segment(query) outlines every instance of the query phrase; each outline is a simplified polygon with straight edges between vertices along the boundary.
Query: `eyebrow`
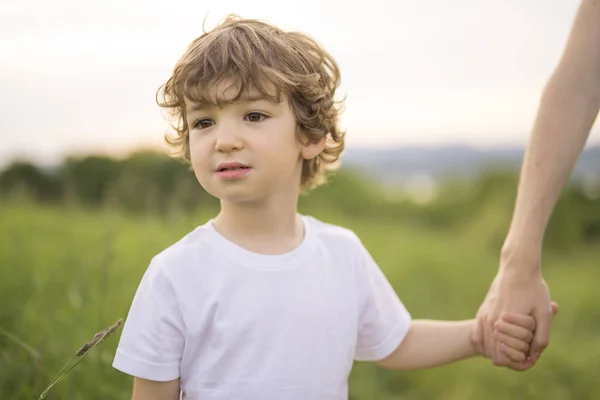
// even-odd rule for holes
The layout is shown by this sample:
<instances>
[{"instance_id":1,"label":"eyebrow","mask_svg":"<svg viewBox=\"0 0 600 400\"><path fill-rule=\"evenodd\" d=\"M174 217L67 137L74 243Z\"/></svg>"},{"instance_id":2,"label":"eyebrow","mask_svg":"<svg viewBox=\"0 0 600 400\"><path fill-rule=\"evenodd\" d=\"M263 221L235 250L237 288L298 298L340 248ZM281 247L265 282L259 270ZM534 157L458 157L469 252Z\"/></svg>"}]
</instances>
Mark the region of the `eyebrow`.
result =
<instances>
[{"instance_id":1,"label":"eyebrow","mask_svg":"<svg viewBox=\"0 0 600 400\"><path fill-rule=\"evenodd\" d=\"M261 94L254 94L252 95L243 95L239 97L236 101L241 102L245 102L249 103L259 101L265 101L272 102L272 100L265 96ZM187 112L199 111L212 106L212 104L204 103L194 103L187 108Z\"/></svg>"}]
</instances>

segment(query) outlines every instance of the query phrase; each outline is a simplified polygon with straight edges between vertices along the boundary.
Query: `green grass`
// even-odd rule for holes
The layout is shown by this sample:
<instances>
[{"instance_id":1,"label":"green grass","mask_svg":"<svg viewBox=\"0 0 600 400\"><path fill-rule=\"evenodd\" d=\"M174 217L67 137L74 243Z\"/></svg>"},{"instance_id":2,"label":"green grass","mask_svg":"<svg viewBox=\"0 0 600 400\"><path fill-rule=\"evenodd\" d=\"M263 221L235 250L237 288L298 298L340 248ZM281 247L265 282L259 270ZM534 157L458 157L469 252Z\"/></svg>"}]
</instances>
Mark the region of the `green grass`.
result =
<instances>
[{"instance_id":1,"label":"green grass","mask_svg":"<svg viewBox=\"0 0 600 400\"><path fill-rule=\"evenodd\" d=\"M0 399L36 399L61 369L93 335L126 315L133 295L151 257L212 216L207 213L168 219L151 216L135 217L112 211L40 207L24 204L2 204L0 208L0 327L5 334L0 334ZM523 374L494 367L485 359L474 359L431 370L408 372L389 372L367 363L356 363L351 375L350 390L352 400L423 399L600 399L600 386L597 381L600 365L600 297L597 287L600 280L600 246L579 248L568 254L546 254L544 261L545 275L555 300L559 302L561 311L554 321L551 345L535 368ZM463 319L473 317L496 271L498 254L486 229L476 226L462 226L446 232L386 221L378 221L323 212L316 217L355 229L415 318ZM132 379L113 369L111 365L120 330L92 351L51 391L45 399L130 399Z\"/></svg>"}]
</instances>

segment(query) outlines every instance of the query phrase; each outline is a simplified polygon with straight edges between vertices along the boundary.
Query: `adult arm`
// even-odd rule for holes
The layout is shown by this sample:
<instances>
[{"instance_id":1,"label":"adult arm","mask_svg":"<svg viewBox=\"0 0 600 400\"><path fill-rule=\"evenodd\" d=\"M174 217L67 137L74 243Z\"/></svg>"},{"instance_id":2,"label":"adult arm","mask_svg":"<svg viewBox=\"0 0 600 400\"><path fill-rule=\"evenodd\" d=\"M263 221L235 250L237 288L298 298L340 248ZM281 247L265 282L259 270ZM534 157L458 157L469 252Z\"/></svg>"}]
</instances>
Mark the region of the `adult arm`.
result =
<instances>
[{"instance_id":1,"label":"adult arm","mask_svg":"<svg viewBox=\"0 0 600 400\"><path fill-rule=\"evenodd\" d=\"M566 47L559 63L545 87L522 168L512 221L502 249L499 271L477 315L478 327L473 338L475 344L498 365L505 365L515 369L522 369L500 353L498 343L492 335L494 323L504 311L532 314L538 323L530 355L536 361L548 344L552 316L549 291L541 273L541 257L543 240L548 221L582 151L600 107L600 0L583 0L578 10Z\"/></svg>"}]
</instances>

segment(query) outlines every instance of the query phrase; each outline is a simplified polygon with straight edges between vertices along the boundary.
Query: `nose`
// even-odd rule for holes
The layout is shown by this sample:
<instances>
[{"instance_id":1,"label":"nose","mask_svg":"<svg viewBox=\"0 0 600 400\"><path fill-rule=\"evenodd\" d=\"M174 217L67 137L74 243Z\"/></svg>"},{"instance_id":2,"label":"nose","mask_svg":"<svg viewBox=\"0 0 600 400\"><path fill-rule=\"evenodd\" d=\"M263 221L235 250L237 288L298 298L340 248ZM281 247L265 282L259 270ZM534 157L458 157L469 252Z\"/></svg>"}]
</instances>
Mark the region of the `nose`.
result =
<instances>
[{"instance_id":1,"label":"nose","mask_svg":"<svg viewBox=\"0 0 600 400\"><path fill-rule=\"evenodd\" d=\"M219 152L231 152L237 150L243 149L243 143L240 136L240 127L236 126L236 124L231 122L221 121L221 123L217 125L216 139L215 146L215 150Z\"/></svg>"}]
</instances>

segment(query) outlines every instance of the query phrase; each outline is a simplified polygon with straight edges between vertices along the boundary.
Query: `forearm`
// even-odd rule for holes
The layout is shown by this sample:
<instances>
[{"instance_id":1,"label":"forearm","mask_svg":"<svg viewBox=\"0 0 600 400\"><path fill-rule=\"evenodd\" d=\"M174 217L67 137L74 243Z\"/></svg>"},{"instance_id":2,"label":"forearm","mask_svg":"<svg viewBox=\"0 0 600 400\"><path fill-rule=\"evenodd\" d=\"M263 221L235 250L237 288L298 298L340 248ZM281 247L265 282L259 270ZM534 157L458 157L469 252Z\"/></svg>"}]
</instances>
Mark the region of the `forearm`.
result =
<instances>
[{"instance_id":1,"label":"forearm","mask_svg":"<svg viewBox=\"0 0 600 400\"><path fill-rule=\"evenodd\" d=\"M401 344L391 356L377 363L384 368L402 370L407 370L429 368L447 364L477 355L471 341L471 335L474 325L474 320L455 321L414 320L408 333Z\"/></svg>"},{"instance_id":2,"label":"forearm","mask_svg":"<svg viewBox=\"0 0 600 400\"><path fill-rule=\"evenodd\" d=\"M586 142L600 106L600 2L596 0L584 0L578 14L563 56L560 63L545 88L523 164L513 218L504 248L505 258L518 257L526 245L526 252L540 253L544 234L550 217L559 197L569 178Z\"/></svg>"},{"instance_id":3,"label":"forearm","mask_svg":"<svg viewBox=\"0 0 600 400\"><path fill-rule=\"evenodd\" d=\"M574 82L578 78L567 76L557 76L556 80L550 80L543 98L523 165L513 220L511 230L520 235L517 240L534 240L540 243L550 216L563 189L584 146L597 114L599 105L598 95L583 87L583 83ZM600 75L600 67L597 73Z\"/></svg>"}]
</instances>

